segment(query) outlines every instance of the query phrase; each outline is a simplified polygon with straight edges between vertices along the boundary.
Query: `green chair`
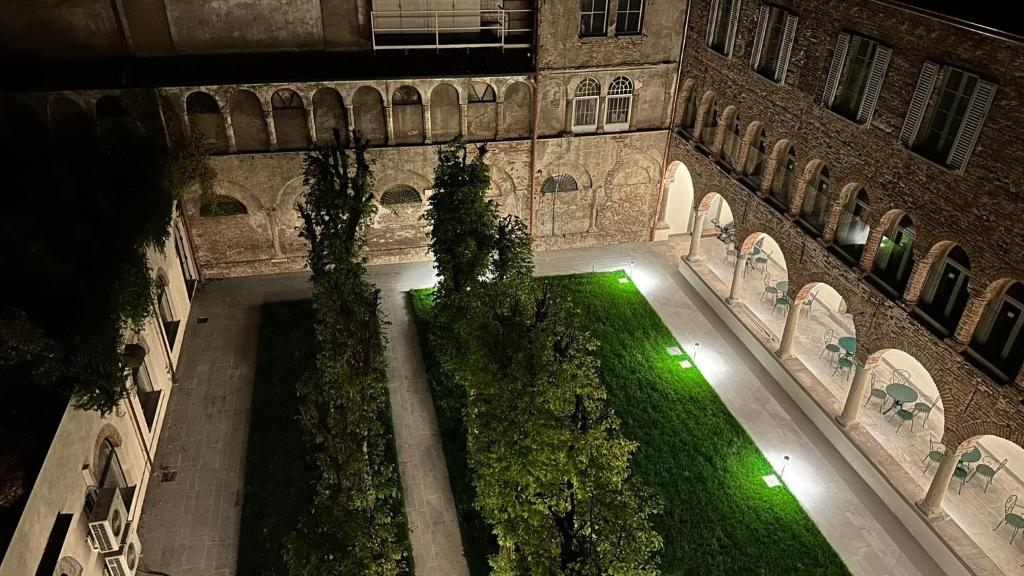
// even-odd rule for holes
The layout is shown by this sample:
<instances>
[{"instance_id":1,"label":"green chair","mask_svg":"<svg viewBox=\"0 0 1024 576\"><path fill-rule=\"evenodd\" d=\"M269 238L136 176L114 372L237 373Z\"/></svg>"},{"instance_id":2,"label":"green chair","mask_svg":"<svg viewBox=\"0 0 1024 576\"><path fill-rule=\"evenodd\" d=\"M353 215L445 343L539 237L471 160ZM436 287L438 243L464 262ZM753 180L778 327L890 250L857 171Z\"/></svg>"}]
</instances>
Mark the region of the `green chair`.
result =
<instances>
[{"instance_id":1,"label":"green chair","mask_svg":"<svg viewBox=\"0 0 1024 576\"><path fill-rule=\"evenodd\" d=\"M775 283L772 282L771 275L768 273L764 273L763 278L764 286L761 301L764 301L765 297L768 296L770 301L777 299L779 295L779 291Z\"/></svg>"},{"instance_id":2,"label":"green chair","mask_svg":"<svg viewBox=\"0 0 1024 576\"><path fill-rule=\"evenodd\" d=\"M777 307L782 306L784 312L787 312L790 302L787 295L780 295L775 301L772 308L772 313L774 313Z\"/></svg>"},{"instance_id":3,"label":"green chair","mask_svg":"<svg viewBox=\"0 0 1024 576\"><path fill-rule=\"evenodd\" d=\"M941 463L945 456L945 446L940 442L935 442L931 437L929 440L929 451L922 463L927 463L923 472L927 472L930 466L934 463Z\"/></svg>"},{"instance_id":4,"label":"green chair","mask_svg":"<svg viewBox=\"0 0 1024 576\"><path fill-rule=\"evenodd\" d=\"M846 371L847 380L848 380L853 367L853 360L849 357L845 356L836 360L836 367L833 373L833 377L840 371Z\"/></svg>"},{"instance_id":5,"label":"green chair","mask_svg":"<svg viewBox=\"0 0 1024 576\"><path fill-rule=\"evenodd\" d=\"M899 419L899 423L896 429L896 433L898 434L903 425L909 420L911 423L911 430L913 433L914 423L914 412L900 407L890 418L890 422L894 418Z\"/></svg>"},{"instance_id":6,"label":"green chair","mask_svg":"<svg viewBox=\"0 0 1024 576\"><path fill-rule=\"evenodd\" d=\"M958 490L958 494L962 494L962 489L968 478L970 473L966 468L958 464L954 470L953 478L960 481L960 486Z\"/></svg>"},{"instance_id":7,"label":"green chair","mask_svg":"<svg viewBox=\"0 0 1024 576\"><path fill-rule=\"evenodd\" d=\"M878 388L875 387L876 377L872 371L871 378L871 389L867 399L864 405L866 407L869 402L874 398L877 398L881 400L880 405L879 412L882 412L882 408L884 408L888 395L884 389Z\"/></svg>"},{"instance_id":8,"label":"green chair","mask_svg":"<svg viewBox=\"0 0 1024 576\"><path fill-rule=\"evenodd\" d=\"M1014 513L1015 506L1017 502L1017 495L1010 495L1004 503L1004 515L1000 522L996 526L993 531L997 530L1005 523L1009 524L1014 527L1014 532L1011 538L1011 545L1018 531L1021 518L1020 516Z\"/></svg>"},{"instance_id":9,"label":"green chair","mask_svg":"<svg viewBox=\"0 0 1024 576\"><path fill-rule=\"evenodd\" d=\"M987 479L986 484L983 491L987 493L987 489L992 482L995 475L1005 467L1007 463L1007 459L1002 460L994 469L991 464L995 463L987 458L984 461L976 466L974 472L968 481L978 474L980 474Z\"/></svg>"},{"instance_id":10,"label":"green chair","mask_svg":"<svg viewBox=\"0 0 1024 576\"><path fill-rule=\"evenodd\" d=\"M731 258L734 262L737 259L739 251L736 249L734 244L726 245L725 255L723 259L723 263L728 263Z\"/></svg>"},{"instance_id":11,"label":"green chair","mask_svg":"<svg viewBox=\"0 0 1024 576\"><path fill-rule=\"evenodd\" d=\"M819 355L820 358L827 353L826 359L830 365L836 358L837 360L840 350L840 348L837 343L833 342L834 332L832 329L826 329L824 336L825 345L822 351Z\"/></svg>"},{"instance_id":12,"label":"green chair","mask_svg":"<svg viewBox=\"0 0 1024 576\"><path fill-rule=\"evenodd\" d=\"M938 401L938 397L937 397L929 403L927 397L922 395L920 400L924 400L915 403L913 410L915 414L925 414L924 424L926 424L930 415Z\"/></svg>"}]
</instances>

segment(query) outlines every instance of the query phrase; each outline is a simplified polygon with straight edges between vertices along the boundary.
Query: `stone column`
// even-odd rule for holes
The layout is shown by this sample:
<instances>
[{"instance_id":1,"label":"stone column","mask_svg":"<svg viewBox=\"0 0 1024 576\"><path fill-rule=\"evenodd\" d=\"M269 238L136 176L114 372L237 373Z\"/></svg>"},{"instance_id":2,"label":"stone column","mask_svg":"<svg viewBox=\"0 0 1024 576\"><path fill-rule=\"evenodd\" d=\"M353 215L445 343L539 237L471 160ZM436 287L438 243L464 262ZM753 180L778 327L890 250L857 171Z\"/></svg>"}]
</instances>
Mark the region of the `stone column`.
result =
<instances>
[{"instance_id":1,"label":"stone column","mask_svg":"<svg viewBox=\"0 0 1024 576\"><path fill-rule=\"evenodd\" d=\"M666 221L666 211L668 202L669 190L674 178L664 178L662 182L660 206L658 212L658 217L655 229L662 230L669 228L669 227Z\"/></svg>"},{"instance_id":2,"label":"stone column","mask_svg":"<svg viewBox=\"0 0 1024 576\"><path fill-rule=\"evenodd\" d=\"M937 517L942 511L941 505L959 459L956 451L946 447L946 456L939 465L937 469L924 499L916 503L918 508L924 512L927 517Z\"/></svg>"},{"instance_id":3,"label":"stone column","mask_svg":"<svg viewBox=\"0 0 1024 576\"><path fill-rule=\"evenodd\" d=\"M312 106L305 108L306 112L307 129L309 134L309 140L312 144L317 142L316 124L314 110Z\"/></svg>"},{"instance_id":4,"label":"stone column","mask_svg":"<svg viewBox=\"0 0 1024 576\"><path fill-rule=\"evenodd\" d=\"M799 315L801 306L799 302L792 301L787 311L787 315L784 330L780 341L780 345L775 354L782 359L790 359L794 357L792 349L798 325Z\"/></svg>"},{"instance_id":5,"label":"stone column","mask_svg":"<svg viewBox=\"0 0 1024 576\"><path fill-rule=\"evenodd\" d=\"M233 129L233 124L231 115L229 110L225 110L223 114L225 127L226 136L228 144L228 150L231 154L237 152L237 145L235 135Z\"/></svg>"},{"instance_id":6,"label":"stone column","mask_svg":"<svg viewBox=\"0 0 1024 576\"><path fill-rule=\"evenodd\" d=\"M186 139L191 138L192 134L192 129L190 119L187 113L178 113L179 121L183 128L183 132Z\"/></svg>"},{"instance_id":7,"label":"stone column","mask_svg":"<svg viewBox=\"0 0 1024 576\"><path fill-rule=\"evenodd\" d=\"M596 133L604 133L605 131L606 98L602 96L598 98L597 118Z\"/></svg>"},{"instance_id":8,"label":"stone column","mask_svg":"<svg viewBox=\"0 0 1024 576\"><path fill-rule=\"evenodd\" d=\"M969 344L977 327L990 301L983 293L970 295L953 337L953 344L961 350L965 349Z\"/></svg>"},{"instance_id":9,"label":"stone column","mask_svg":"<svg viewBox=\"0 0 1024 576\"><path fill-rule=\"evenodd\" d=\"M857 425L860 411L863 405L864 397L868 390L870 383L870 377L876 364L876 362L869 366L865 362L864 364L854 359L855 371L852 383L844 407L843 412L835 418L843 428L849 428Z\"/></svg>"},{"instance_id":10,"label":"stone column","mask_svg":"<svg viewBox=\"0 0 1024 576\"><path fill-rule=\"evenodd\" d=\"M386 144L391 145L395 143L392 109L390 105L384 106L386 125Z\"/></svg>"},{"instance_id":11,"label":"stone column","mask_svg":"<svg viewBox=\"0 0 1024 576\"><path fill-rule=\"evenodd\" d=\"M909 310L915 306L920 296L924 284L927 278L932 262L925 260L915 260L915 262L906 288L901 299L904 307Z\"/></svg>"},{"instance_id":12,"label":"stone column","mask_svg":"<svg viewBox=\"0 0 1024 576\"><path fill-rule=\"evenodd\" d=\"M696 262L700 261L699 251L700 243L704 220L706 212L696 212L692 234L688 254L685 259L690 262Z\"/></svg>"},{"instance_id":13,"label":"stone column","mask_svg":"<svg viewBox=\"0 0 1024 576\"><path fill-rule=\"evenodd\" d=\"M568 133L572 132L574 107L574 98L567 98L566 103L566 110L564 124L564 132Z\"/></svg>"},{"instance_id":14,"label":"stone column","mask_svg":"<svg viewBox=\"0 0 1024 576\"><path fill-rule=\"evenodd\" d=\"M742 274L749 256L748 254L738 254L736 258L736 263L730 289L729 295L727 299L727 304L735 304L741 302L740 289L742 278Z\"/></svg>"},{"instance_id":15,"label":"stone column","mask_svg":"<svg viewBox=\"0 0 1024 576\"><path fill-rule=\"evenodd\" d=\"M424 143L429 144L432 142L432 133L430 111L430 104L425 102L422 106L422 111L424 131Z\"/></svg>"},{"instance_id":16,"label":"stone column","mask_svg":"<svg viewBox=\"0 0 1024 576\"><path fill-rule=\"evenodd\" d=\"M468 137L468 104L464 103L460 103L460 134L464 136L464 137Z\"/></svg>"},{"instance_id":17,"label":"stone column","mask_svg":"<svg viewBox=\"0 0 1024 576\"><path fill-rule=\"evenodd\" d=\"M345 105L346 112L346 116L347 124L346 128L348 131L348 141L350 144L354 142L355 138L354 110L353 105Z\"/></svg>"},{"instance_id":18,"label":"stone column","mask_svg":"<svg viewBox=\"0 0 1024 576\"><path fill-rule=\"evenodd\" d=\"M878 227L872 228L867 239L862 256L857 267L864 272L868 272L872 269L882 236L882 230Z\"/></svg>"},{"instance_id":19,"label":"stone column","mask_svg":"<svg viewBox=\"0 0 1024 576\"><path fill-rule=\"evenodd\" d=\"M269 149L273 151L277 149L277 143L276 132L272 110L263 110L269 145Z\"/></svg>"},{"instance_id":20,"label":"stone column","mask_svg":"<svg viewBox=\"0 0 1024 576\"><path fill-rule=\"evenodd\" d=\"M495 128L495 139L500 140L505 137L504 130L504 104L503 100L498 100L495 104L496 127Z\"/></svg>"}]
</instances>

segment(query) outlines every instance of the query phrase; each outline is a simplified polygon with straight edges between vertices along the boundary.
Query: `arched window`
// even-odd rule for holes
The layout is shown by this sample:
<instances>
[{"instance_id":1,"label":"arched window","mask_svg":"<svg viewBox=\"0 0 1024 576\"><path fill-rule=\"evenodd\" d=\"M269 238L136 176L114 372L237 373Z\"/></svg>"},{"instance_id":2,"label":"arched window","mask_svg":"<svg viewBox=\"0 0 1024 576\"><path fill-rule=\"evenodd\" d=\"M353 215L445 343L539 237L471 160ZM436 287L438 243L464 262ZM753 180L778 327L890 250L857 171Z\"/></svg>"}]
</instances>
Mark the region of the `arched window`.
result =
<instances>
[{"instance_id":1,"label":"arched window","mask_svg":"<svg viewBox=\"0 0 1024 576\"><path fill-rule=\"evenodd\" d=\"M559 173L548 177L543 183L541 189L542 194L546 194L571 191L578 191L578 186L576 180L570 175Z\"/></svg>"},{"instance_id":2,"label":"arched window","mask_svg":"<svg viewBox=\"0 0 1024 576\"><path fill-rule=\"evenodd\" d=\"M845 256L850 262L858 262L862 256L865 244L870 233L870 227L868 222L869 199L866 190L859 188L856 193L851 196L843 210L839 220L833 245L841 255Z\"/></svg>"},{"instance_id":3,"label":"arched window","mask_svg":"<svg viewBox=\"0 0 1024 576\"><path fill-rule=\"evenodd\" d=\"M166 343L168 354L173 350L179 330L180 322L177 318L168 291L166 279L161 276L157 282L157 310L159 318L164 329L164 333L166 338Z\"/></svg>"},{"instance_id":4,"label":"arched window","mask_svg":"<svg viewBox=\"0 0 1024 576\"><path fill-rule=\"evenodd\" d=\"M467 135L470 140L490 140L497 137L497 114L496 93L493 87L485 82L472 82L470 86L468 101Z\"/></svg>"},{"instance_id":5,"label":"arched window","mask_svg":"<svg viewBox=\"0 0 1024 576\"><path fill-rule=\"evenodd\" d=\"M1024 339L1021 332L1024 327L1024 284L1014 281L1006 291L989 303L975 331L969 350L971 356L998 379L1005 382L1014 381L1024 362Z\"/></svg>"},{"instance_id":6,"label":"arched window","mask_svg":"<svg viewBox=\"0 0 1024 576\"><path fill-rule=\"evenodd\" d=\"M785 155L780 155L771 186L769 197L774 199L779 207L785 212L789 207L795 190L796 182L796 152L794 147L790 145Z\"/></svg>"},{"instance_id":7,"label":"arched window","mask_svg":"<svg viewBox=\"0 0 1024 576\"><path fill-rule=\"evenodd\" d=\"M600 92L600 84L592 78L586 78L577 85L573 102L573 108L572 127L574 132L586 132L596 130L598 103Z\"/></svg>"},{"instance_id":8,"label":"arched window","mask_svg":"<svg viewBox=\"0 0 1024 576\"><path fill-rule=\"evenodd\" d=\"M914 263L913 248L916 233L912 220L908 215L904 214L883 233L875 260L872 269L872 276L880 282L882 288L887 290L892 296L897 297L901 295L906 287Z\"/></svg>"},{"instance_id":9,"label":"arched window","mask_svg":"<svg viewBox=\"0 0 1024 576\"><path fill-rule=\"evenodd\" d=\"M309 136L306 111L301 96L295 91L288 89L282 89L275 92L271 98L271 103L278 149L282 150L301 149L308 147L309 143Z\"/></svg>"},{"instance_id":10,"label":"arched window","mask_svg":"<svg viewBox=\"0 0 1024 576\"><path fill-rule=\"evenodd\" d=\"M816 174L807 184L799 218L818 236L823 232L829 208L833 200L832 188L830 182L828 169L823 164Z\"/></svg>"},{"instance_id":11,"label":"arched window","mask_svg":"<svg viewBox=\"0 0 1024 576\"><path fill-rule=\"evenodd\" d=\"M412 86L404 85L395 90L391 99L394 135L396 144L418 144L424 142L424 129L421 97L417 89Z\"/></svg>"},{"instance_id":12,"label":"arched window","mask_svg":"<svg viewBox=\"0 0 1024 576\"><path fill-rule=\"evenodd\" d=\"M341 146L347 146L349 142L347 111L343 103L341 95L335 90L331 88L320 88L313 94L313 101L315 136L316 142L321 145L334 145L334 139L333 131L337 129L341 138Z\"/></svg>"},{"instance_id":13,"label":"arched window","mask_svg":"<svg viewBox=\"0 0 1024 576\"><path fill-rule=\"evenodd\" d=\"M633 95L633 83L629 78L621 76L614 79L609 88L606 103L605 129L608 131L625 130L629 128L630 113Z\"/></svg>"},{"instance_id":14,"label":"arched window","mask_svg":"<svg viewBox=\"0 0 1024 576\"><path fill-rule=\"evenodd\" d=\"M918 300L915 312L944 338L954 333L967 304L970 265L968 257L964 249L958 245L954 245L933 263Z\"/></svg>"},{"instance_id":15,"label":"arched window","mask_svg":"<svg viewBox=\"0 0 1024 576\"><path fill-rule=\"evenodd\" d=\"M405 204L417 204L421 203L421 197L418 191L412 187L407 185L397 185L389 188L380 196L380 204L384 206L391 206Z\"/></svg>"},{"instance_id":16,"label":"arched window","mask_svg":"<svg viewBox=\"0 0 1024 576\"><path fill-rule=\"evenodd\" d=\"M684 102L680 126L681 130L686 134L691 137L693 136L694 128L697 116L698 108L696 90L691 90Z\"/></svg>"},{"instance_id":17,"label":"arched window","mask_svg":"<svg viewBox=\"0 0 1024 576\"><path fill-rule=\"evenodd\" d=\"M720 117L720 112L718 106L717 99L713 99L709 104L705 112L701 134L700 142L706 150L710 150L714 144Z\"/></svg>"},{"instance_id":18,"label":"arched window","mask_svg":"<svg viewBox=\"0 0 1024 576\"><path fill-rule=\"evenodd\" d=\"M127 487L127 480L116 449L114 445L109 438L103 440L100 446L99 458L98 460L99 468L96 472L99 474L96 478L99 488L123 487Z\"/></svg>"},{"instance_id":19,"label":"arched window","mask_svg":"<svg viewBox=\"0 0 1024 576\"><path fill-rule=\"evenodd\" d=\"M256 151L264 151L269 149L269 140L263 108L258 97L253 92L246 90L237 90L231 96L228 102L235 140L236 149L241 152Z\"/></svg>"},{"instance_id":20,"label":"arched window","mask_svg":"<svg viewBox=\"0 0 1024 576\"><path fill-rule=\"evenodd\" d=\"M748 151L744 177L743 180L748 187L756 191L760 190L762 184L766 159L767 155L766 151L767 141L764 129L759 127L757 132L751 140Z\"/></svg>"},{"instance_id":21,"label":"arched window","mask_svg":"<svg viewBox=\"0 0 1024 576\"><path fill-rule=\"evenodd\" d=\"M468 98L470 103L475 103L496 102L496 94L494 88L489 84L485 82L473 82L470 86L470 90Z\"/></svg>"},{"instance_id":22,"label":"arched window","mask_svg":"<svg viewBox=\"0 0 1024 576\"><path fill-rule=\"evenodd\" d=\"M247 214L247 210L244 204L236 198L226 195L216 194L213 198L203 201L200 206L200 217L207 217L229 216Z\"/></svg>"},{"instance_id":23,"label":"arched window","mask_svg":"<svg viewBox=\"0 0 1024 576\"><path fill-rule=\"evenodd\" d=\"M742 146L742 136L741 119L738 112L734 114L731 126L726 132L722 152L722 159L730 168L736 168L736 164L739 159Z\"/></svg>"},{"instance_id":24,"label":"arched window","mask_svg":"<svg viewBox=\"0 0 1024 576\"><path fill-rule=\"evenodd\" d=\"M227 150L228 146L225 123L219 105L214 97L204 92L193 92L186 98L186 110L192 133L201 137L208 151L215 152L222 152Z\"/></svg>"}]
</instances>

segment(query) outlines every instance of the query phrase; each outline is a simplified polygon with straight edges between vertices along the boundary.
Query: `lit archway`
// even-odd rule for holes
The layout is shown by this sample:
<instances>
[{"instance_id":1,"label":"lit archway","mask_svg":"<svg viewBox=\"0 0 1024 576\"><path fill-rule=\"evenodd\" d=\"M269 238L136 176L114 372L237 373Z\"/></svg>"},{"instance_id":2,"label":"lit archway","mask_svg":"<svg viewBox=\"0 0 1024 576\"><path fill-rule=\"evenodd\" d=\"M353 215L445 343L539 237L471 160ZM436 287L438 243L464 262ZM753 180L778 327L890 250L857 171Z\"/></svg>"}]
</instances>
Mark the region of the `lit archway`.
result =
<instances>
[{"instance_id":1,"label":"lit archway","mask_svg":"<svg viewBox=\"0 0 1024 576\"><path fill-rule=\"evenodd\" d=\"M669 170L669 178L665 188L666 200L663 215L663 221L668 230L668 235L684 233L690 230L694 196L693 180L688 169L682 162L674 162Z\"/></svg>"}]
</instances>

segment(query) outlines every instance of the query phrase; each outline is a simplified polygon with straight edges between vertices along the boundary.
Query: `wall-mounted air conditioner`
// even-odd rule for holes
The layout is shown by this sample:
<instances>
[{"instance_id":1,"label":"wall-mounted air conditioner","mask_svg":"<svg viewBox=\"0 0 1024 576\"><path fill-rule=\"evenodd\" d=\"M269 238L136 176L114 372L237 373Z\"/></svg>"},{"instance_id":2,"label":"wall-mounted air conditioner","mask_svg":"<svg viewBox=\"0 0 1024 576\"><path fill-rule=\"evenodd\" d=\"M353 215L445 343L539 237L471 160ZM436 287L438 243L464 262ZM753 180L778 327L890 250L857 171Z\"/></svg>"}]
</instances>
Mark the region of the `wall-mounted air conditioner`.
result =
<instances>
[{"instance_id":1,"label":"wall-mounted air conditioner","mask_svg":"<svg viewBox=\"0 0 1024 576\"><path fill-rule=\"evenodd\" d=\"M90 544L94 550L105 553L117 551L124 536L125 529L128 523L127 507L121 490L117 488L103 488L98 491L95 506L89 518L89 528Z\"/></svg>"},{"instance_id":2,"label":"wall-mounted air conditioner","mask_svg":"<svg viewBox=\"0 0 1024 576\"><path fill-rule=\"evenodd\" d=\"M118 551L106 554L103 557L106 572L111 576L134 576L137 569L141 552L141 546L137 532L130 523L125 529L125 537Z\"/></svg>"}]
</instances>

